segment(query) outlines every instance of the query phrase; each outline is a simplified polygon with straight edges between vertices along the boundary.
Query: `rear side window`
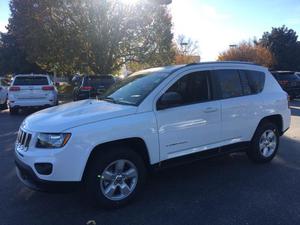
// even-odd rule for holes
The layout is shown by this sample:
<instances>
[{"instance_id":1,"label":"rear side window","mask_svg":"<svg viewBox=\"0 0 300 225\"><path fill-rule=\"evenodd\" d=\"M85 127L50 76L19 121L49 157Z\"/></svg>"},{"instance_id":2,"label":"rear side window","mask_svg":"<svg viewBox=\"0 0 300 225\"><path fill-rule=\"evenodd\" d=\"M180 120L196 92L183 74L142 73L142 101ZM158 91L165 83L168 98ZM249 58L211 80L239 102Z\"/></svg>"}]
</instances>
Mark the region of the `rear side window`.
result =
<instances>
[{"instance_id":1,"label":"rear side window","mask_svg":"<svg viewBox=\"0 0 300 225\"><path fill-rule=\"evenodd\" d=\"M239 74L237 70L225 69L223 70L215 70L214 73L215 79L216 77L218 87L217 88L219 97L224 99L227 98L238 97L243 95L243 91Z\"/></svg>"},{"instance_id":2,"label":"rear side window","mask_svg":"<svg viewBox=\"0 0 300 225\"><path fill-rule=\"evenodd\" d=\"M242 86L243 86L244 94L244 95L255 94L260 93L263 89L265 81L265 73L257 71L247 70L240 70L240 74Z\"/></svg>"},{"instance_id":3,"label":"rear side window","mask_svg":"<svg viewBox=\"0 0 300 225\"><path fill-rule=\"evenodd\" d=\"M14 81L13 85L21 86L32 85L48 85L49 83L47 78L45 77L38 76L34 77L27 77L23 76L25 77L16 77Z\"/></svg>"},{"instance_id":4,"label":"rear side window","mask_svg":"<svg viewBox=\"0 0 300 225\"><path fill-rule=\"evenodd\" d=\"M265 81L265 73L257 71L246 70L246 73L249 84L251 91L252 94L256 94L261 92L263 89Z\"/></svg>"}]
</instances>

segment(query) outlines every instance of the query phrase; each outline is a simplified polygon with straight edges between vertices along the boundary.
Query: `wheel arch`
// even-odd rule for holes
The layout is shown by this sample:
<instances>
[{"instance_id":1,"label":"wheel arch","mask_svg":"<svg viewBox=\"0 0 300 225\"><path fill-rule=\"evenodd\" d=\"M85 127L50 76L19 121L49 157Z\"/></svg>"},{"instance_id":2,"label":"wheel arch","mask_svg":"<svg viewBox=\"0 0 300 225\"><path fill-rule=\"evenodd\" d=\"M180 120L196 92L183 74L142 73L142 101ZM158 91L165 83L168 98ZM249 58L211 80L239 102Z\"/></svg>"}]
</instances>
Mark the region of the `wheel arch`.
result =
<instances>
[{"instance_id":1,"label":"wheel arch","mask_svg":"<svg viewBox=\"0 0 300 225\"><path fill-rule=\"evenodd\" d=\"M81 181L85 181L86 176L89 169L89 165L91 165L91 163L96 156L102 153L106 150L115 146L125 146L129 147L133 150L138 154L140 155L143 160L145 164L146 168L150 168L150 158L148 150L146 143L142 138L138 137L130 137L132 138L128 138L111 141L103 143L100 144L94 147L90 153L83 172Z\"/></svg>"},{"instance_id":2,"label":"wheel arch","mask_svg":"<svg viewBox=\"0 0 300 225\"><path fill-rule=\"evenodd\" d=\"M283 135L284 131L283 130L283 119L282 115L278 114L274 114L274 115L267 116L261 119L256 129L254 135L253 133L252 140L256 132L260 125L266 122L270 122L274 124L278 127L279 133L281 135Z\"/></svg>"}]
</instances>

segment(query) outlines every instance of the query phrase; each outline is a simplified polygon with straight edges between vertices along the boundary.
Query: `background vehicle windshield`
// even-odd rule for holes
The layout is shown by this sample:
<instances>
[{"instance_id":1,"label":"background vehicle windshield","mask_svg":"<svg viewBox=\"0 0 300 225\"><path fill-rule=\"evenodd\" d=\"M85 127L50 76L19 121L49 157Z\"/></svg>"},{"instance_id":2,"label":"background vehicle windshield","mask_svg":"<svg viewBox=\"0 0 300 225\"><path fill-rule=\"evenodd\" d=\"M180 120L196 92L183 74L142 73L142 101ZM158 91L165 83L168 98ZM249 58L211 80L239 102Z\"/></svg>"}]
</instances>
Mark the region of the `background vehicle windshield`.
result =
<instances>
[{"instance_id":1,"label":"background vehicle windshield","mask_svg":"<svg viewBox=\"0 0 300 225\"><path fill-rule=\"evenodd\" d=\"M107 85L111 85L115 82L113 77L112 76L108 76L102 75L100 76L91 76L87 77L84 81L84 85L87 86L97 86L102 85L106 86Z\"/></svg>"},{"instance_id":2,"label":"background vehicle windshield","mask_svg":"<svg viewBox=\"0 0 300 225\"><path fill-rule=\"evenodd\" d=\"M122 81L114 85L104 94L103 99L107 98L113 100L115 103L135 105L139 105L149 93L160 84L168 75L168 73L162 73L157 72L153 73L149 73L134 75L130 76Z\"/></svg>"},{"instance_id":3,"label":"background vehicle windshield","mask_svg":"<svg viewBox=\"0 0 300 225\"><path fill-rule=\"evenodd\" d=\"M33 76L31 77L27 77L23 76L25 77L16 77L14 81L13 85L23 86L30 85L48 85L49 83L48 84L48 79L45 77L38 76L34 77Z\"/></svg>"},{"instance_id":4,"label":"background vehicle windshield","mask_svg":"<svg viewBox=\"0 0 300 225\"><path fill-rule=\"evenodd\" d=\"M297 75L294 73L289 73L277 74L275 73L276 78L279 80L297 80L299 79Z\"/></svg>"}]
</instances>

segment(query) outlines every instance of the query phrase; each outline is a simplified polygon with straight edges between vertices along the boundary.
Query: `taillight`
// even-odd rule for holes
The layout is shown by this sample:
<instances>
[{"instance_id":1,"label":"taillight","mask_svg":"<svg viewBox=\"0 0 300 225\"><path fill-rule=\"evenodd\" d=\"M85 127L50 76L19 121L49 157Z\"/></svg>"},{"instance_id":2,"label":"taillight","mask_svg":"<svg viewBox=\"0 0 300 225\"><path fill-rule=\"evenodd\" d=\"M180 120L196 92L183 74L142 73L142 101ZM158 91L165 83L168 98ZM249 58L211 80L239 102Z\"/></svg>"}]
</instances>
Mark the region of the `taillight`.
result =
<instances>
[{"instance_id":1,"label":"taillight","mask_svg":"<svg viewBox=\"0 0 300 225\"><path fill-rule=\"evenodd\" d=\"M20 87L16 86L11 86L9 89L9 91L20 91Z\"/></svg>"},{"instance_id":2,"label":"taillight","mask_svg":"<svg viewBox=\"0 0 300 225\"><path fill-rule=\"evenodd\" d=\"M52 86L44 86L43 85L42 90L46 91L50 91L54 90L54 87Z\"/></svg>"},{"instance_id":3,"label":"taillight","mask_svg":"<svg viewBox=\"0 0 300 225\"><path fill-rule=\"evenodd\" d=\"M84 91L88 91L92 90L92 86L83 86L79 89Z\"/></svg>"},{"instance_id":4,"label":"taillight","mask_svg":"<svg viewBox=\"0 0 300 225\"><path fill-rule=\"evenodd\" d=\"M280 84L284 86L287 86L288 85L288 81L286 80L283 80L279 81Z\"/></svg>"}]
</instances>

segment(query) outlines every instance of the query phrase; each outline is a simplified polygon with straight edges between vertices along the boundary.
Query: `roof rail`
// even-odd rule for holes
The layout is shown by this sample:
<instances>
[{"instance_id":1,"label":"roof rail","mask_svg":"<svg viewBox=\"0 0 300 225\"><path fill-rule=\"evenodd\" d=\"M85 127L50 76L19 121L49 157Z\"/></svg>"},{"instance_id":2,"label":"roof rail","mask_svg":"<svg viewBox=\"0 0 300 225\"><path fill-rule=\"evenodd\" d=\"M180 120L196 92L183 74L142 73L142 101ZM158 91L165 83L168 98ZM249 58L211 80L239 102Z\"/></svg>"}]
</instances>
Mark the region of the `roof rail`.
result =
<instances>
[{"instance_id":1,"label":"roof rail","mask_svg":"<svg viewBox=\"0 0 300 225\"><path fill-rule=\"evenodd\" d=\"M251 65L255 65L259 66L259 65L253 62L239 61L212 61L210 62L205 62L195 63L191 63L184 66L188 66L198 65L213 64L223 64L226 63L224 64L228 63L241 64Z\"/></svg>"}]
</instances>

